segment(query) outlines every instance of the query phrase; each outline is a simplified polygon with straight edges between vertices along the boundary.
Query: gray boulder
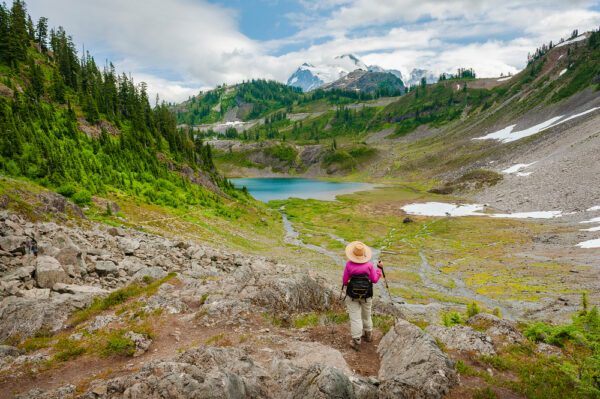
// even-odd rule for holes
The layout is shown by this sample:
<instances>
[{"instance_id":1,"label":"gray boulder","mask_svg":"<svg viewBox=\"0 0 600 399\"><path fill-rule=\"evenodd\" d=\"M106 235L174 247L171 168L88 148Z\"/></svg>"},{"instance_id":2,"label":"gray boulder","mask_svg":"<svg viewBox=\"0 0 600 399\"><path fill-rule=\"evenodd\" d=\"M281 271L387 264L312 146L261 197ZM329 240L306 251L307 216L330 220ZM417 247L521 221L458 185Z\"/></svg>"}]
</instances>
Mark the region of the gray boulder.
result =
<instances>
[{"instance_id":1,"label":"gray boulder","mask_svg":"<svg viewBox=\"0 0 600 399\"><path fill-rule=\"evenodd\" d=\"M81 253L80 249L73 245L71 245L64 248L60 249L58 253L54 257L64 266L71 265L75 265L79 266L81 257Z\"/></svg>"},{"instance_id":2,"label":"gray boulder","mask_svg":"<svg viewBox=\"0 0 600 399\"><path fill-rule=\"evenodd\" d=\"M57 283L67 283L69 280L68 276L58 261L54 258L47 256L38 256L36 263L35 277L37 282L37 285L41 288L52 288Z\"/></svg>"},{"instance_id":3,"label":"gray boulder","mask_svg":"<svg viewBox=\"0 0 600 399\"><path fill-rule=\"evenodd\" d=\"M147 311L153 311L157 309L161 309L167 314L177 314L186 312L189 309L187 305L177 298L170 297L166 296L154 295L150 297L143 309Z\"/></svg>"},{"instance_id":4,"label":"gray boulder","mask_svg":"<svg viewBox=\"0 0 600 399\"><path fill-rule=\"evenodd\" d=\"M25 242L27 237L21 236L9 235L11 236L0 237L0 249L7 252L14 252L21 249L24 249Z\"/></svg>"},{"instance_id":5,"label":"gray boulder","mask_svg":"<svg viewBox=\"0 0 600 399\"><path fill-rule=\"evenodd\" d=\"M312 398L317 399L344 398L353 399L355 398L352 385L349 379L339 370L331 366L325 366L316 362L308 369L300 379L299 384L294 388L289 398L295 399Z\"/></svg>"},{"instance_id":6,"label":"gray boulder","mask_svg":"<svg viewBox=\"0 0 600 399\"><path fill-rule=\"evenodd\" d=\"M91 304L93 298L81 296L59 294L55 297L51 297L47 300L42 301L38 299L22 298L12 296L4 299L0 304L0 342L13 335L18 335L22 338L32 337L39 329L49 329L53 331L60 329L67 318L74 310L80 309Z\"/></svg>"},{"instance_id":7,"label":"gray boulder","mask_svg":"<svg viewBox=\"0 0 600 399\"><path fill-rule=\"evenodd\" d=\"M446 327L438 324L431 324L426 327L425 331L441 341L447 347L451 349L456 349L460 351L473 352L477 352L481 354L492 355L496 355L492 339L485 333L474 330L470 327L462 325L455 325L450 327Z\"/></svg>"},{"instance_id":8,"label":"gray boulder","mask_svg":"<svg viewBox=\"0 0 600 399\"><path fill-rule=\"evenodd\" d=\"M117 267L114 262L110 261L102 261L98 260L100 261L96 261L95 270L97 274L101 276L105 276L110 274L115 276L119 276L119 271Z\"/></svg>"},{"instance_id":9,"label":"gray boulder","mask_svg":"<svg viewBox=\"0 0 600 399\"><path fill-rule=\"evenodd\" d=\"M138 249L140 246L140 242L136 240L129 238L121 238L119 241L119 248L127 255L133 255L134 251Z\"/></svg>"},{"instance_id":10,"label":"gray boulder","mask_svg":"<svg viewBox=\"0 0 600 399\"><path fill-rule=\"evenodd\" d=\"M151 267L146 267L137 271L133 276L132 280L142 281L146 276L151 278L153 281L162 279L168 275L162 268L157 266Z\"/></svg>"},{"instance_id":11,"label":"gray boulder","mask_svg":"<svg viewBox=\"0 0 600 399\"><path fill-rule=\"evenodd\" d=\"M294 313L327 310L336 299L333 291L312 277L307 274L295 277L277 277L261 282L259 287L257 296L254 299L255 303L265 307L276 313Z\"/></svg>"},{"instance_id":12,"label":"gray boulder","mask_svg":"<svg viewBox=\"0 0 600 399\"><path fill-rule=\"evenodd\" d=\"M454 386L458 383L458 378L452 361L449 356L442 351L433 337L414 325L404 320L398 320L395 325L384 337L379 343L378 352L381 358L379 377L383 381L379 389L379 398L423 398L440 399Z\"/></svg>"},{"instance_id":13,"label":"gray boulder","mask_svg":"<svg viewBox=\"0 0 600 399\"><path fill-rule=\"evenodd\" d=\"M24 298L35 299L41 300L42 299L49 299L51 290L47 288L43 289L33 288L34 289L26 290L21 290L18 295Z\"/></svg>"}]
</instances>

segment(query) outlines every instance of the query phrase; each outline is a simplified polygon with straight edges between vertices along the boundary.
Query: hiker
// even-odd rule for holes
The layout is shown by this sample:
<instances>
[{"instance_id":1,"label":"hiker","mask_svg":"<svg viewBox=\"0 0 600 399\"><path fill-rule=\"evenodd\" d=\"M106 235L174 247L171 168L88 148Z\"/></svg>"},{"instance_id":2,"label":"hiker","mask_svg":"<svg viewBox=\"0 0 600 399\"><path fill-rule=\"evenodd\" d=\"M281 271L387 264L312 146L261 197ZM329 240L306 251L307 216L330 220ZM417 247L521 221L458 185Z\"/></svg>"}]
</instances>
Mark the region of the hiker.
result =
<instances>
[{"instance_id":1,"label":"hiker","mask_svg":"<svg viewBox=\"0 0 600 399\"><path fill-rule=\"evenodd\" d=\"M380 260L376 269L370 260L372 255L371 249L366 245L359 241L354 241L347 245L345 252L349 260L344 268L342 291L344 286L347 286L346 295L344 299L349 316L350 322L352 340L350 345L354 350L359 350L362 336L364 336L366 342L371 342L373 325L371 317L371 313L373 290L373 284L378 282L382 274L383 265Z\"/></svg>"},{"instance_id":2,"label":"hiker","mask_svg":"<svg viewBox=\"0 0 600 399\"><path fill-rule=\"evenodd\" d=\"M31 244L31 250L35 258L39 257L38 256L38 246L36 241L34 239Z\"/></svg>"},{"instance_id":3,"label":"hiker","mask_svg":"<svg viewBox=\"0 0 600 399\"><path fill-rule=\"evenodd\" d=\"M27 237L25 244L26 253L28 256L31 252L31 250L32 242L30 237Z\"/></svg>"}]
</instances>

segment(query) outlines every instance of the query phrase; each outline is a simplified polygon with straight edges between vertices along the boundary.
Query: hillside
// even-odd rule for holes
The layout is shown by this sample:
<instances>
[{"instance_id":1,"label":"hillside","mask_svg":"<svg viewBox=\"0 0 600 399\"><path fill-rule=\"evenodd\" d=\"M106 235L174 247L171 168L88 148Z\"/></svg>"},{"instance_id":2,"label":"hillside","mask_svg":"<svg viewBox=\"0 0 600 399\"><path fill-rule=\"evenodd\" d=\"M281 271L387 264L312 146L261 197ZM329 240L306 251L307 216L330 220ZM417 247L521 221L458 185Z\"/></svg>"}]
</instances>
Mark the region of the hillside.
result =
<instances>
[{"instance_id":1,"label":"hillside","mask_svg":"<svg viewBox=\"0 0 600 399\"><path fill-rule=\"evenodd\" d=\"M549 131L558 133L593 117L598 99L596 88L599 80L596 60L599 55L596 31L539 51L526 68L515 76L483 79L450 76L435 84L414 86L406 96L358 102L353 104L324 106L307 103L295 103L278 125L256 125L259 135L247 133L239 145L234 146L237 159L253 152L252 142L266 139L293 144L300 164L303 152L310 151L310 163L294 170L299 173L308 173L312 176L328 176L333 169L335 175L352 175L374 180L387 178L452 180L475 168L488 168L496 163L512 154L530 151L537 136L517 141L473 140L515 124L514 132L538 125L555 117L570 118L568 123L558 123ZM234 175L248 176L269 174L269 162L254 162L254 168L243 168L226 160L232 156L218 154L217 161L219 167ZM368 151L381 154L366 162L356 162L350 152L366 145ZM228 148L223 144L217 144L217 148ZM332 169L331 162L337 163L337 167Z\"/></svg>"},{"instance_id":2,"label":"hillside","mask_svg":"<svg viewBox=\"0 0 600 399\"><path fill-rule=\"evenodd\" d=\"M373 72L358 70L356 70L333 82L322 85L320 88L324 90L336 89L345 90L352 90L370 93L374 92L377 90L385 90L389 91L391 95L399 95L403 94L405 87L401 79L391 73L383 72Z\"/></svg>"}]
</instances>

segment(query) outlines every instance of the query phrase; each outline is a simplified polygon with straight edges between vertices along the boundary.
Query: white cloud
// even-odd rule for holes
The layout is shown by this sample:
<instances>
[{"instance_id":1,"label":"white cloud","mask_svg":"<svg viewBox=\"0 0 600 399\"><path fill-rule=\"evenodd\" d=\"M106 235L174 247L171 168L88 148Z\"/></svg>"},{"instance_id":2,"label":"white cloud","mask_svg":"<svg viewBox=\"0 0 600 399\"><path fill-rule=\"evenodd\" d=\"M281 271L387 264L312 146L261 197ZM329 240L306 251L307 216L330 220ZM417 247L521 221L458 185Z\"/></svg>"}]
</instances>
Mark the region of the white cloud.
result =
<instances>
[{"instance_id":1,"label":"white cloud","mask_svg":"<svg viewBox=\"0 0 600 399\"><path fill-rule=\"evenodd\" d=\"M268 78L285 81L294 70L305 61L318 63L344 53L357 53L366 64L376 64L407 73L414 67L432 69L435 73L453 71L459 66L473 67L480 76L497 76L501 73L515 72L524 66L526 54L543 43L568 35L573 29L588 30L600 25L600 13L587 9L594 3L586 0L509 0L499 3L495 0L309 0L299 0L306 12L287 15L301 30L295 35L261 42L250 39L240 32L237 22L241 17L237 11L210 3L206 0L127 0L77 0L28 0L29 7L35 16L49 16L51 26L63 25L79 45L83 42L93 54L109 54L121 71L131 72L137 81L147 81L151 98L157 91L166 101L180 101L204 87L256 78ZM297 45L302 49L279 54L286 45Z\"/></svg>"}]
</instances>

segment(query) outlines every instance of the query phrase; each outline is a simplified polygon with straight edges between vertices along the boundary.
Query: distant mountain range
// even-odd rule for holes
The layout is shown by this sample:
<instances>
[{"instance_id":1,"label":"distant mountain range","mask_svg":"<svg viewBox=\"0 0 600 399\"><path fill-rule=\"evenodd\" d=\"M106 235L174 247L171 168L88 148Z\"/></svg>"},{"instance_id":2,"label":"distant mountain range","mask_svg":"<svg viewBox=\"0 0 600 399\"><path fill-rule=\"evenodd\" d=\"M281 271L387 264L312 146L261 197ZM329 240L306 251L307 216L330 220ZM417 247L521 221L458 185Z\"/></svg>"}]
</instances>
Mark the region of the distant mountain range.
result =
<instances>
[{"instance_id":1,"label":"distant mountain range","mask_svg":"<svg viewBox=\"0 0 600 399\"><path fill-rule=\"evenodd\" d=\"M318 64L303 63L290 77L287 82L287 85L301 88L305 92L311 91L326 84L338 81L340 79L346 77L349 73L359 70L376 73L390 73L402 80L403 86L419 85L424 76L428 83L435 83L439 79L430 71L422 69L413 69L409 77L405 78L399 70L391 69L388 70L376 65L372 65L368 66L358 58L352 54L345 54L334 58L329 62ZM381 76L374 77L374 80L381 79ZM333 86L343 86L343 84Z\"/></svg>"}]
</instances>

